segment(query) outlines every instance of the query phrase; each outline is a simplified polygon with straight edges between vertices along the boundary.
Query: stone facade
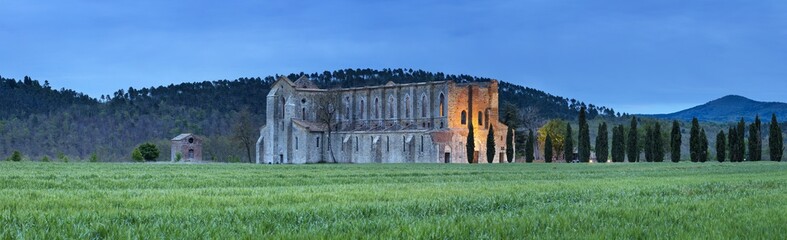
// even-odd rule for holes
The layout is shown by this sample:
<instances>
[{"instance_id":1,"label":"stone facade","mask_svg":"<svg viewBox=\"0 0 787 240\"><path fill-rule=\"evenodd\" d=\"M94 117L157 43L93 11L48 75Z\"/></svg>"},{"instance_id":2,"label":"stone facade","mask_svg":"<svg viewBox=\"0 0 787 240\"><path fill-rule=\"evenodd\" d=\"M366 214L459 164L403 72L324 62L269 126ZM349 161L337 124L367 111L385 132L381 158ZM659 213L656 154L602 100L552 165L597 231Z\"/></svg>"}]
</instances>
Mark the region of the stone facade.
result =
<instances>
[{"instance_id":1,"label":"stone facade","mask_svg":"<svg viewBox=\"0 0 787 240\"><path fill-rule=\"evenodd\" d=\"M399 84L390 83L380 86L334 89L320 89L307 78L303 77L294 82L282 76L273 84L267 98L266 125L261 128L257 146L257 163L291 163L295 164L325 162L354 163L467 163L465 146L469 123L474 124L475 144L479 163L486 163L486 142L489 125L494 126L496 152L493 162L505 161L505 135L508 127L498 121L498 81L479 83L455 83L451 81ZM331 128L318 115L319 102L324 100L325 96L331 96L337 110Z\"/></svg>"},{"instance_id":2,"label":"stone facade","mask_svg":"<svg viewBox=\"0 0 787 240\"><path fill-rule=\"evenodd\" d=\"M193 134L188 133L184 134L181 134L171 140L171 161L177 161L177 155L180 154L181 156L181 161L202 161L202 139Z\"/></svg>"}]
</instances>

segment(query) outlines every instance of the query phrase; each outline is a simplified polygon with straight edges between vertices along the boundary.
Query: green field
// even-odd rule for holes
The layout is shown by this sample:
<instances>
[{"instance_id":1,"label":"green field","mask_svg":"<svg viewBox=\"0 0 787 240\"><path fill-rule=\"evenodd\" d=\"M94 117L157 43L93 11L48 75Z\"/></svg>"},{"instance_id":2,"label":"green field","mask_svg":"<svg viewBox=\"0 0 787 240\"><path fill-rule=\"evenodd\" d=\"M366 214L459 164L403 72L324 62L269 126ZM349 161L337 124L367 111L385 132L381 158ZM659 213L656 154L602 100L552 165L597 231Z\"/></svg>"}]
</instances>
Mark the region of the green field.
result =
<instances>
[{"instance_id":1,"label":"green field","mask_svg":"<svg viewBox=\"0 0 787 240\"><path fill-rule=\"evenodd\" d=\"M787 163L736 163L540 164L451 165L421 164L318 165L166 164L52 163L1 162L0 167L0 239L47 239L70 238L88 239L145 238L165 239L304 238L418 238L461 239L540 238L702 238L787 239Z\"/></svg>"}]
</instances>

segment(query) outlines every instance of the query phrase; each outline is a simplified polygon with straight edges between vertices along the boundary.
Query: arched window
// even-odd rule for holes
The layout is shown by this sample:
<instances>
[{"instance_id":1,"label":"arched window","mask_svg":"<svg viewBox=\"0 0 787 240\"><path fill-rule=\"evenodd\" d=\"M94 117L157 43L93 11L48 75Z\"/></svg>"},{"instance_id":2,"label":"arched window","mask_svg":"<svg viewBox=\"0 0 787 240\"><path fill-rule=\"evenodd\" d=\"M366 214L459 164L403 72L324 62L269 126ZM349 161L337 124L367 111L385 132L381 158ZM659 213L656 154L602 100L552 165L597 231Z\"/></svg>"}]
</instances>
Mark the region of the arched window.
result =
<instances>
[{"instance_id":1,"label":"arched window","mask_svg":"<svg viewBox=\"0 0 787 240\"><path fill-rule=\"evenodd\" d=\"M441 93L439 97L439 104L440 110L439 108L440 113L440 117L444 117L445 115L445 99L443 94Z\"/></svg>"},{"instance_id":2,"label":"arched window","mask_svg":"<svg viewBox=\"0 0 787 240\"><path fill-rule=\"evenodd\" d=\"M194 151L193 149L189 149L188 152L188 159L194 159Z\"/></svg>"},{"instance_id":3,"label":"arched window","mask_svg":"<svg viewBox=\"0 0 787 240\"><path fill-rule=\"evenodd\" d=\"M350 104L351 106L350 98L348 97L346 97L345 102L345 119L350 119L351 114L350 113Z\"/></svg>"},{"instance_id":4,"label":"arched window","mask_svg":"<svg viewBox=\"0 0 787 240\"><path fill-rule=\"evenodd\" d=\"M305 108L302 108L302 120L306 120L306 115Z\"/></svg>"},{"instance_id":5,"label":"arched window","mask_svg":"<svg viewBox=\"0 0 787 240\"><path fill-rule=\"evenodd\" d=\"M299 144L298 137L295 137L295 149L298 150L299 148Z\"/></svg>"},{"instance_id":6,"label":"arched window","mask_svg":"<svg viewBox=\"0 0 787 240\"><path fill-rule=\"evenodd\" d=\"M380 118L379 113L379 99L377 98L375 98L374 107L375 114L375 118L378 119Z\"/></svg>"},{"instance_id":7,"label":"arched window","mask_svg":"<svg viewBox=\"0 0 787 240\"><path fill-rule=\"evenodd\" d=\"M320 137L316 137L316 147L319 148L320 146Z\"/></svg>"},{"instance_id":8,"label":"arched window","mask_svg":"<svg viewBox=\"0 0 787 240\"><path fill-rule=\"evenodd\" d=\"M405 95L405 102L404 100L405 108L405 118L410 118L410 99L408 94L406 97Z\"/></svg>"},{"instance_id":9,"label":"arched window","mask_svg":"<svg viewBox=\"0 0 787 240\"><path fill-rule=\"evenodd\" d=\"M461 124L464 125L466 124L467 116L466 110L465 112L464 109L461 113Z\"/></svg>"},{"instance_id":10,"label":"arched window","mask_svg":"<svg viewBox=\"0 0 787 240\"><path fill-rule=\"evenodd\" d=\"M359 117L360 119L364 119L364 108L365 110L364 100L362 100L360 101L359 112Z\"/></svg>"},{"instance_id":11,"label":"arched window","mask_svg":"<svg viewBox=\"0 0 787 240\"><path fill-rule=\"evenodd\" d=\"M427 110L428 108L427 103L427 99L425 95L422 96L421 105L422 105L421 110L421 116L422 118L426 118L427 116Z\"/></svg>"},{"instance_id":12,"label":"arched window","mask_svg":"<svg viewBox=\"0 0 787 240\"><path fill-rule=\"evenodd\" d=\"M479 127L483 125L483 114L480 110L478 113L478 125Z\"/></svg>"},{"instance_id":13,"label":"arched window","mask_svg":"<svg viewBox=\"0 0 787 240\"><path fill-rule=\"evenodd\" d=\"M395 108L395 100L393 96L390 96L388 102L388 107L389 118L392 119L394 118Z\"/></svg>"},{"instance_id":14,"label":"arched window","mask_svg":"<svg viewBox=\"0 0 787 240\"><path fill-rule=\"evenodd\" d=\"M386 136L386 145L387 149L386 152L389 152L390 150L390 137L388 136Z\"/></svg>"},{"instance_id":15,"label":"arched window","mask_svg":"<svg viewBox=\"0 0 787 240\"><path fill-rule=\"evenodd\" d=\"M281 118L283 119L285 116L285 111L286 101L284 97L280 97L281 107Z\"/></svg>"}]
</instances>

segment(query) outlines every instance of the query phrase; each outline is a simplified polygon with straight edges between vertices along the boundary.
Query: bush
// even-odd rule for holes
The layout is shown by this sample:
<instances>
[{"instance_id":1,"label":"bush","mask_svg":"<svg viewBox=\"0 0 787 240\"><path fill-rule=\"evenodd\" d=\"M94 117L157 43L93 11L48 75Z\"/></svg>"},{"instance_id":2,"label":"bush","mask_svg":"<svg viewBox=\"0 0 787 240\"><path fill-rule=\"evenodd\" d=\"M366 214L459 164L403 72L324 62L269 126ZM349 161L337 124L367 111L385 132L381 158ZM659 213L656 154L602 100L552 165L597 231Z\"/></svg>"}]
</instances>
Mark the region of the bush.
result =
<instances>
[{"instance_id":1,"label":"bush","mask_svg":"<svg viewBox=\"0 0 787 240\"><path fill-rule=\"evenodd\" d=\"M98 157L96 153L92 153L94 154L91 154L89 161L90 162L98 162Z\"/></svg>"},{"instance_id":2,"label":"bush","mask_svg":"<svg viewBox=\"0 0 787 240\"><path fill-rule=\"evenodd\" d=\"M176 152L175 161L176 162L180 162L182 159L182 153L178 152L177 154Z\"/></svg>"},{"instance_id":3,"label":"bush","mask_svg":"<svg viewBox=\"0 0 787 240\"><path fill-rule=\"evenodd\" d=\"M58 159L63 162L66 163L67 163L69 159L67 159L69 158L62 153L59 153L58 155Z\"/></svg>"},{"instance_id":4,"label":"bush","mask_svg":"<svg viewBox=\"0 0 787 240\"><path fill-rule=\"evenodd\" d=\"M158 149L154 144L150 143L145 143L141 145L138 148L144 159L144 160L149 161L154 161L158 158L160 153Z\"/></svg>"},{"instance_id":5,"label":"bush","mask_svg":"<svg viewBox=\"0 0 787 240\"><path fill-rule=\"evenodd\" d=\"M18 162L22 160L22 156L20 152L16 151L15 150L9 159L11 161Z\"/></svg>"},{"instance_id":6,"label":"bush","mask_svg":"<svg viewBox=\"0 0 787 240\"><path fill-rule=\"evenodd\" d=\"M140 148L135 148L132 152L132 159L137 162L142 162L144 159L142 154L139 149Z\"/></svg>"},{"instance_id":7,"label":"bush","mask_svg":"<svg viewBox=\"0 0 787 240\"><path fill-rule=\"evenodd\" d=\"M41 162L49 162L51 161L49 157L48 156L44 156L41 160Z\"/></svg>"}]
</instances>

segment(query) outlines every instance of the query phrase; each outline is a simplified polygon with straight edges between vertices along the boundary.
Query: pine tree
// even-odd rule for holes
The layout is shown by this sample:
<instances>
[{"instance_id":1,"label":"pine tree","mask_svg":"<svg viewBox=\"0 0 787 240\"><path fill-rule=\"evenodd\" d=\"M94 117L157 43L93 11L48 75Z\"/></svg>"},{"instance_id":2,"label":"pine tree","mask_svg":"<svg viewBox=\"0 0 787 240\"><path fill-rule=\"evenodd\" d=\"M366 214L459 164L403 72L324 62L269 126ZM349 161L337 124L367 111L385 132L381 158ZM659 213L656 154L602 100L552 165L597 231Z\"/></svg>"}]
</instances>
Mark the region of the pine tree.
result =
<instances>
[{"instance_id":1,"label":"pine tree","mask_svg":"<svg viewBox=\"0 0 787 240\"><path fill-rule=\"evenodd\" d=\"M495 145L494 130L492 125L490 123L487 136L486 143L486 158L488 163L493 163L494 158L496 153ZM503 162L503 159L499 159L500 162Z\"/></svg>"},{"instance_id":2,"label":"pine tree","mask_svg":"<svg viewBox=\"0 0 787 240\"><path fill-rule=\"evenodd\" d=\"M648 162L652 162L654 159L654 153L653 149L655 148L653 140L654 139L653 135L653 131L652 127L646 125L645 129L646 133L644 141L645 141L645 146L644 150L645 156L645 161Z\"/></svg>"},{"instance_id":3,"label":"pine tree","mask_svg":"<svg viewBox=\"0 0 787 240\"><path fill-rule=\"evenodd\" d=\"M743 118L742 117L739 123L738 122L736 133L737 131L737 138L736 142L737 150L736 150L739 157L739 161L743 161L746 155L746 147L745 132L746 134L745 126L745 122Z\"/></svg>"},{"instance_id":4,"label":"pine tree","mask_svg":"<svg viewBox=\"0 0 787 240\"><path fill-rule=\"evenodd\" d=\"M474 127L473 126L472 121L467 121L469 122L467 139L466 141L467 159L470 164L474 163L475 147L474 131Z\"/></svg>"},{"instance_id":5,"label":"pine tree","mask_svg":"<svg viewBox=\"0 0 787 240\"><path fill-rule=\"evenodd\" d=\"M628 142L626 148L629 162L638 162L640 153L638 143L638 138L637 121L636 117L632 117L631 124L629 131L628 138Z\"/></svg>"},{"instance_id":6,"label":"pine tree","mask_svg":"<svg viewBox=\"0 0 787 240\"><path fill-rule=\"evenodd\" d=\"M708 140L704 129L701 129L700 134L700 156L699 161L702 162L706 162L708 158Z\"/></svg>"},{"instance_id":7,"label":"pine tree","mask_svg":"<svg viewBox=\"0 0 787 240\"><path fill-rule=\"evenodd\" d=\"M549 134L547 134L545 139L544 148L544 152L545 162L547 163L551 163L553 158L553 149L552 142L551 138Z\"/></svg>"},{"instance_id":8,"label":"pine tree","mask_svg":"<svg viewBox=\"0 0 787 240\"><path fill-rule=\"evenodd\" d=\"M698 162L700 157L700 152L701 144L699 136L700 138L700 127L698 121L698 120L695 116L692 121L692 124L690 132L690 158L692 162Z\"/></svg>"},{"instance_id":9,"label":"pine tree","mask_svg":"<svg viewBox=\"0 0 787 240\"><path fill-rule=\"evenodd\" d=\"M534 161L535 158L534 153L535 138L532 128L531 130L530 128L528 137L526 147L525 145L526 158L526 162L530 163Z\"/></svg>"},{"instance_id":10,"label":"pine tree","mask_svg":"<svg viewBox=\"0 0 787 240\"><path fill-rule=\"evenodd\" d=\"M717 134L716 141L716 158L718 162L724 162L726 157L726 138L725 134L723 130L722 130Z\"/></svg>"},{"instance_id":11,"label":"pine tree","mask_svg":"<svg viewBox=\"0 0 787 240\"><path fill-rule=\"evenodd\" d=\"M769 143L770 157L771 161L781 161L783 154L784 147L783 146L783 137L781 128L775 114L773 114L772 119L770 124L769 139Z\"/></svg>"},{"instance_id":12,"label":"pine tree","mask_svg":"<svg viewBox=\"0 0 787 240\"><path fill-rule=\"evenodd\" d=\"M596 158L598 163L603 163L607 162L609 153L607 125L604 121L603 123L599 124L598 133L596 140L595 146L596 152Z\"/></svg>"},{"instance_id":13,"label":"pine tree","mask_svg":"<svg viewBox=\"0 0 787 240\"><path fill-rule=\"evenodd\" d=\"M663 140L661 136L661 127L659 122L656 122L653 132L653 141L654 147L653 151L654 157L654 162L663 162L664 158L664 147Z\"/></svg>"},{"instance_id":14,"label":"pine tree","mask_svg":"<svg viewBox=\"0 0 787 240\"><path fill-rule=\"evenodd\" d=\"M573 157L573 144L572 133L572 129L569 123L567 123L566 130L564 138L564 151L563 155L564 159L567 163L571 162L574 158Z\"/></svg>"},{"instance_id":15,"label":"pine tree","mask_svg":"<svg viewBox=\"0 0 787 240\"><path fill-rule=\"evenodd\" d=\"M583 105L580 110L579 117L579 124L578 147L579 162L589 162L590 156L590 143L589 128L586 117L586 109Z\"/></svg>"},{"instance_id":16,"label":"pine tree","mask_svg":"<svg viewBox=\"0 0 787 240\"><path fill-rule=\"evenodd\" d=\"M672 162L679 162L681 157L681 153L682 137L679 123L676 119L672 124L671 139L670 143L671 151L671 158Z\"/></svg>"},{"instance_id":17,"label":"pine tree","mask_svg":"<svg viewBox=\"0 0 787 240\"><path fill-rule=\"evenodd\" d=\"M506 139L506 161L509 163L513 162L514 155L513 132L513 127L509 126L507 130ZM503 159L500 159L501 162L503 162Z\"/></svg>"}]
</instances>

